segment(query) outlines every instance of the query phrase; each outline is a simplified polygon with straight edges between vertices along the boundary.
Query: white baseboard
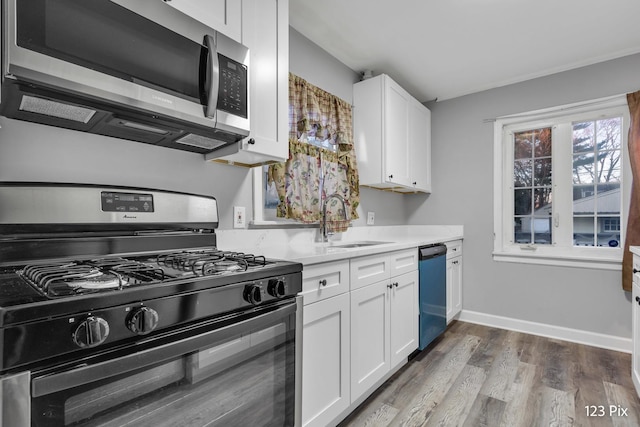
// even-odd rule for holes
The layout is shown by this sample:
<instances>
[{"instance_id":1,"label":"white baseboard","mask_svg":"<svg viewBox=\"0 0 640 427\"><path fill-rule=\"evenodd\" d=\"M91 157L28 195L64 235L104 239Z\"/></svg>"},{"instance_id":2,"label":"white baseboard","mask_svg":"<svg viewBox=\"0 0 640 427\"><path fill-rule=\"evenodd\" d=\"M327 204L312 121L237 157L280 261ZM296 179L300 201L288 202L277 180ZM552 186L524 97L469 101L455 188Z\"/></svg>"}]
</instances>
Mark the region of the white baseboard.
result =
<instances>
[{"instance_id":1,"label":"white baseboard","mask_svg":"<svg viewBox=\"0 0 640 427\"><path fill-rule=\"evenodd\" d=\"M627 338L602 334L581 330L522 320L493 315L477 312L467 310L463 310L457 318L462 321L526 333L551 338L593 346L626 353L631 353L632 349L632 342L631 338Z\"/></svg>"}]
</instances>

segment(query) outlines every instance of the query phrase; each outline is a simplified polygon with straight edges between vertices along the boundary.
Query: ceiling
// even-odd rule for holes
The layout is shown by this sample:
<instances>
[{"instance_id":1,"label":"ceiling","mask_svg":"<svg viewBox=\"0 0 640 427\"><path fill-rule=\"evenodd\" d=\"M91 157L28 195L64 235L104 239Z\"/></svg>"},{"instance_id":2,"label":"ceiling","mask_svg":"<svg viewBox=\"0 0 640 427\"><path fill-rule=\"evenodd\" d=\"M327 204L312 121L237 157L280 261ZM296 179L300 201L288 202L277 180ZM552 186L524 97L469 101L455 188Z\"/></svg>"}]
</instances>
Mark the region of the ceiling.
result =
<instances>
[{"instance_id":1,"label":"ceiling","mask_svg":"<svg viewBox=\"0 0 640 427\"><path fill-rule=\"evenodd\" d=\"M374 2L367 0L290 0L290 25L356 72L372 70L374 75L382 73L388 74L420 101L442 100L522 81L640 52L640 0L398 0Z\"/></svg>"}]
</instances>

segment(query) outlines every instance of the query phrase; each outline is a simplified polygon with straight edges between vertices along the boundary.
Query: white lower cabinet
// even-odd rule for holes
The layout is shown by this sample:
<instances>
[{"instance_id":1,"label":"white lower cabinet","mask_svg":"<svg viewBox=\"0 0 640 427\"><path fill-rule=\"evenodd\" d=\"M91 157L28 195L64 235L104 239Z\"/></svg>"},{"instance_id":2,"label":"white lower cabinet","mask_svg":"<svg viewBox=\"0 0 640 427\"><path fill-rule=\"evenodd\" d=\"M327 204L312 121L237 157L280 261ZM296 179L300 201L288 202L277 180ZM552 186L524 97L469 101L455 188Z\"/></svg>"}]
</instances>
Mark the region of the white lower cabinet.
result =
<instances>
[{"instance_id":1,"label":"white lower cabinet","mask_svg":"<svg viewBox=\"0 0 640 427\"><path fill-rule=\"evenodd\" d=\"M407 361L407 357L418 347L418 274L416 270L351 292L352 343L351 350L352 381L351 382L352 396L351 401L355 400L367 391L393 368Z\"/></svg>"},{"instance_id":2,"label":"white lower cabinet","mask_svg":"<svg viewBox=\"0 0 640 427\"><path fill-rule=\"evenodd\" d=\"M349 293L343 294L304 306L303 347L302 412L303 426L326 426L350 405L350 359L349 355L350 341L350 320Z\"/></svg>"},{"instance_id":3,"label":"white lower cabinet","mask_svg":"<svg viewBox=\"0 0 640 427\"><path fill-rule=\"evenodd\" d=\"M356 402L361 396L369 391L393 369L406 362L408 357L418 346L418 278L417 263L412 271L351 291L351 322L352 326L351 357L351 402Z\"/></svg>"},{"instance_id":4,"label":"white lower cabinet","mask_svg":"<svg viewBox=\"0 0 640 427\"><path fill-rule=\"evenodd\" d=\"M407 358L418 346L419 335L418 330L419 319L418 304L418 271L416 270L391 279L393 287L390 291L390 358L391 368L407 361Z\"/></svg>"},{"instance_id":5,"label":"white lower cabinet","mask_svg":"<svg viewBox=\"0 0 640 427\"><path fill-rule=\"evenodd\" d=\"M405 250L307 266L303 270L303 289L304 305L303 312L302 397L302 425L306 427L317 426L335 426L398 367L407 362L407 358L418 346L418 292L417 249Z\"/></svg>"},{"instance_id":6,"label":"white lower cabinet","mask_svg":"<svg viewBox=\"0 0 640 427\"><path fill-rule=\"evenodd\" d=\"M447 242L446 277L446 318L448 323L457 315L461 312L462 308L462 241L458 240L451 242Z\"/></svg>"},{"instance_id":7,"label":"white lower cabinet","mask_svg":"<svg viewBox=\"0 0 640 427\"><path fill-rule=\"evenodd\" d=\"M302 399L302 425L306 427L324 427L328 425L350 406L350 327L349 260L306 266L303 270L303 285L302 293L304 304L303 308Z\"/></svg>"},{"instance_id":8,"label":"white lower cabinet","mask_svg":"<svg viewBox=\"0 0 640 427\"><path fill-rule=\"evenodd\" d=\"M352 341L351 356L352 376L351 383L352 401L356 399L370 388L390 370L390 331L389 280L363 287L351 292Z\"/></svg>"},{"instance_id":9,"label":"white lower cabinet","mask_svg":"<svg viewBox=\"0 0 640 427\"><path fill-rule=\"evenodd\" d=\"M632 379L637 393L640 397L640 273L634 273L632 291L632 373ZM640 271L640 257L634 254L633 259L633 271Z\"/></svg>"}]
</instances>

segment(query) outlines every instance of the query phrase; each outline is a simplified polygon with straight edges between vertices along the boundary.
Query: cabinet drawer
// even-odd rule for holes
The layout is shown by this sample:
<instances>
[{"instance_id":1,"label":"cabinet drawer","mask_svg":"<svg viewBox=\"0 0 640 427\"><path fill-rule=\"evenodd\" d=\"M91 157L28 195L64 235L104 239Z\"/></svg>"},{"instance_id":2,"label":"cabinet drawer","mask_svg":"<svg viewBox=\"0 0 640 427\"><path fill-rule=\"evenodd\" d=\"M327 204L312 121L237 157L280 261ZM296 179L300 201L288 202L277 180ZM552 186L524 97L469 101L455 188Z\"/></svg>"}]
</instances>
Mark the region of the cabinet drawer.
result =
<instances>
[{"instance_id":1,"label":"cabinet drawer","mask_svg":"<svg viewBox=\"0 0 640 427\"><path fill-rule=\"evenodd\" d=\"M367 256L363 257L351 259L350 270L351 290L356 289L387 279L391 278L390 269L390 258L388 253L384 254Z\"/></svg>"},{"instance_id":2,"label":"cabinet drawer","mask_svg":"<svg viewBox=\"0 0 640 427\"><path fill-rule=\"evenodd\" d=\"M302 296L304 305L328 298L349 291L349 260L344 261L318 264L304 267L303 272Z\"/></svg>"},{"instance_id":3,"label":"cabinet drawer","mask_svg":"<svg viewBox=\"0 0 640 427\"><path fill-rule=\"evenodd\" d=\"M418 251L416 247L411 249L389 253L390 261L390 277L392 277L407 273L418 269Z\"/></svg>"},{"instance_id":4,"label":"cabinet drawer","mask_svg":"<svg viewBox=\"0 0 640 427\"><path fill-rule=\"evenodd\" d=\"M447 256L446 254L447 259L462 255L462 240L455 240L457 241L444 242L447 247Z\"/></svg>"}]
</instances>

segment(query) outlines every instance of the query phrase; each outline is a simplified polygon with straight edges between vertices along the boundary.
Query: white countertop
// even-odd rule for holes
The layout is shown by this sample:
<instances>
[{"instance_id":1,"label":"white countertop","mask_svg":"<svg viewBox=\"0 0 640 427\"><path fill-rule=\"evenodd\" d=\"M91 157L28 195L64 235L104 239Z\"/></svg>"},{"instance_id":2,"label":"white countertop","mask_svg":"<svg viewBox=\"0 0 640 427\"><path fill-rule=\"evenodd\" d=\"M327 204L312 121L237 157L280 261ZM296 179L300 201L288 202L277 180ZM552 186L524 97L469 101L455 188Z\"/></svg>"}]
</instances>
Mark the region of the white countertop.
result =
<instances>
[{"instance_id":1,"label":"white countertop","mask_svg":"<svg viewBox=\"0 0 640 427\"><path fill-rule=\"evenodd\" d=\"M315 243L317 229L304 228L300 229L264 229L242 230L220 230L216 232L218 249L231 250L264 255L270 258L300 262L307 265L411 248L429 244L458 240L463 238L463 226L370 226L368 227L352 227L346 232L336 236L328 243ZM355 248L342 248L338 245L361 241L378 241L386 243Z\"/></svg>"}]
</instances>

